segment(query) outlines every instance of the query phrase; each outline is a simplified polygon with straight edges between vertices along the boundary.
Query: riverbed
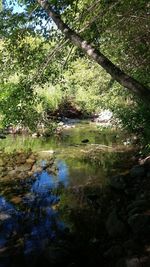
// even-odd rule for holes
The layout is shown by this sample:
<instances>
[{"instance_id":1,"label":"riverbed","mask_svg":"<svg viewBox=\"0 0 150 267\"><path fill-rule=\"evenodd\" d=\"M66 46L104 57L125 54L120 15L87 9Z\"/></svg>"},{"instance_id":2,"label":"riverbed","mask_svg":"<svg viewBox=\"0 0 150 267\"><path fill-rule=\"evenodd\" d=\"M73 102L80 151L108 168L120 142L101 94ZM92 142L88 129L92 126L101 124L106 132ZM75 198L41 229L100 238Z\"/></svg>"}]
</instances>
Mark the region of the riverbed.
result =
<instances>
[{"instance_id":1,"label":"riverbed","mask_svg":"<svg viewBox=\"0 0 150 267\"><path fill-rule=\"evenodd\" d=\"M28 266L38 266L39 253L44 261L46 267L49 261L52 267L58 265L56 251L53 251L53 245L67 238L73 231L73 223L70 219L69 213L72 208L78 211L84 207L84 196L82 199L82 191L87 188L88 201L86 204L87 214L91 208L91 203L96 203L95 199L96 195L92 188L99 190L107 185L109 181L108 177L117 173L126 173L132 163L131 157L135 151L133 146L128 137L121 131L114 129L100 129L96 124L88 122L84 122L72 126L64 130L60 136L54 136L47 138L42 137L34 138L30 136L18 135L8 135L6 139L0 140L1 159L3 154L9 155L1 169L4 173L0 179L0 238L0 266L8 267ZM68 248L58 253L58 259L68 258ZM89 216L84 213L85 219L81 224L82 232L85 224L85 229L87 229L86 220ZM50 248L49 256L44 256L47 248ZM25 153L25 163L19 161L24 155ZM95 239L93 231L93 241ZM59 244L54 248L59 248ZM8 164L12 162L16 164ZM52 171L49 171L51 167ZM67 242L65 241L65 247Z\"/></svg>"},{"instance_id":2,"label":"riverbed","mask_svg":"<svg viewBox=\"0 0 150 267\"><path fill-rule=\"evenodd\" d=\"M108 128L102 130L94 123L87 122L78 123L69 128L64 130L60 136L55 135L48 138L41 137L35 138L25 135L8 135L6 139L0 140L0 149L6 152L13 152L14 150L18 151L21 150L26 151L30 149L34 152L36 152L44 158L49 155L53 155L55 157L56 163L62 171L63 167L66 174L66 178L70 185L78 185L87 183L89 179L93 179L96 178L98 183L105 183L107 178L106 179L106 174L113 171L112 166L121 167L121 162L128 153L132 152L133 147L132 142L126 134L120 131L114 129Z\"/></svg>"}]
</instances>

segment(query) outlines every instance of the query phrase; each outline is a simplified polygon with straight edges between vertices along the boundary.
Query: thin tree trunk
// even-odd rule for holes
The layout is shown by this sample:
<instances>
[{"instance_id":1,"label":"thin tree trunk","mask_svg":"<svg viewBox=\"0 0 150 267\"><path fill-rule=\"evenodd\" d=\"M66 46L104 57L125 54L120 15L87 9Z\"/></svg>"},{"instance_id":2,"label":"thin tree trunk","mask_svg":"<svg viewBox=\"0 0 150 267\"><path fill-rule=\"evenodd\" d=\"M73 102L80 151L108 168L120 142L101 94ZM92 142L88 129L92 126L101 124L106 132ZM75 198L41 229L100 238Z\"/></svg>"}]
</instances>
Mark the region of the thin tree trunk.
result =
<instances>
[{"instance_id":1,"label":"thin tree trunk","mask_svg":"<svg viewBox=\"0 0 150 267\"><path fill-rule=\"evenodd\" d=\"M48 14L52 19L54 21L58 28L66 37L68 39L75 45L82 49L82 51L95 61L107 71L112 77L114 79L124 87L128 89L133 93L137 95L146 102L150 103L150 90L128 75L118 67L115 65L106 57L98 50L96 49L89 43L73 30L70 29L67 24L64 23L59 15L55 12L53 10L50 5L47 1L37 0L38 2Z\"/></svg>"}]
</instances>

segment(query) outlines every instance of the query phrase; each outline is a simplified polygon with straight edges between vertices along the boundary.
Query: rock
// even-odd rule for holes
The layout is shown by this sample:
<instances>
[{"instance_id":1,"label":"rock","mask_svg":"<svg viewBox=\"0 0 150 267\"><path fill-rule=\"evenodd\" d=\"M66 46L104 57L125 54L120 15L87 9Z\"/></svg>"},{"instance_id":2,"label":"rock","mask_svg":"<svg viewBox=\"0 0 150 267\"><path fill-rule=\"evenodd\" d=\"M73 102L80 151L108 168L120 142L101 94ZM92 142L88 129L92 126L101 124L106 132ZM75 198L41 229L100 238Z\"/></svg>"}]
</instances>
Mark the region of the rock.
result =
<instances>
[{"instance_id":1,"label":"rock","mask_svg":"<svg viewBox=\"0 0 150 267\"><path fill-rule=\"evenodd\" d=\"M8 166L7 164L7 171L11 171L15 169L11 166Z\"/></svg>"},{"instance_id":2,"label":"rock","mask_svg":"<svg viewBox=\"0 0 150 267\"><path fill-rule=\"evenodd\" d=\"M109 250L104 253L105 258L106 257L112 258L115 259L113 258L118 257L121 258L119 257L123 254L123 250L122 247L118 245L114 245L114 246L109 249Z\"/></svg>"},{"instance_id":3,"label":"rock","mask_svg":"<svg viewBox=\"0 0 150 267\"><path fill-rule=\"evenodd\" d=\"M98 114L98 117L93 121L100 122L102 123L103 122L110 122L111 118L112 120L112 115L113 115L111 111L107 110L103 110L103 112L102 110L100 114Z\"/></svg>"},{"instance_id":4,"label":"rock","mask_svg":"<svg viewBox=\"0 0 150 267\"><path fill-rule=\"evenodd\" d=\"M144 167L139 165L135 165L130 171L130 174L132 178L140 178L145 176L146 172L145 173L145 168Z\"/></svg>"},{"instance_id":5,"label":"rock","mask_svg":"<svg viewBox=\"0 0 150 267\"><path fill-rule=\"evenodd\" d=\"M37 154L31 154L30 157L30 159L35 160L36 162Z\"/></svg>"},{"instance_id":6,"label":"rock","mask_svg":"<svg viewBox=\"0 0 150 267\"><path fill-rule=\"evenodd\" d=\"M35 163L35 159L29 158L27 160L26 158L26 163L34 165L33 164Z\"/></svg>"},{"instance_id":7,"label":"rock","mask_svg":"<svg viewBox=\"0 0 150 267\"><path fill-rule=\"evenodd\" d=\"M117 263L115 267L148 267L150 266L150 262L148 257L143 257L141 258L135 257L127 259L124 258L120 259Z\"/></svg>"},{"instance_id":8,"label":"rock","mask_svg":"<svg viewBox=\"0 0 150 267\"><path fill-rule=\"evenodd\" d=\"M80 142L84 143L88 143L90 141L88 139L84 139Z\"/></svg>"},{"instance_id":9,"label":"rock","mask_svg":"<svg viewBox=\"0 0 150 267\"><path fill-rule=\"evenodd\" d=\"M149 203L146 202L148 201L141 199L133 201L131 204L129 204L127 208L128 210L133 209L137 207L146 207L147 205L148 204L149 206Z\"/></svg>"},{"instance_id":10,"label":"rock","mask_svg":"<svg viewBox=\"0 0 150 267\"><path fill-rule=\"evenodd\" d=\"M29 164L25 163L27 164L23 164L21 165L16 167L16 171L19 172L23 172L30 171L32 167L32 166L33 165Z\"/></svg>"},{"instance_id":11,"label":"rock","mask_svg":"<svg viewBox=\"0 0 150 267\"><path fill-rule=\"evenodd\" d=\"M132 216L133 215L138 214L145 211L145 210L149 208L149 202L148 202L145 200L135 200L135 201L131 203L131 204L127 206L128 216Z\"/></svg>"},{"instance_id":12,"label":"rock","mask_svg":"<svg viewBox=\"0 0 150 267\"><path fill-rule=\"evenodd\" d=\"M133 214L135 215L131 215L128 220L128 224L129 224L133 232L134 233L140 235L141 235L142 233L143 237L149 235L150 229L150 216L145 214Z\"/></svg>"},{"instance_id":13,"label":"rock","mask_svg":"<svg viewBox=\"0 0 150 267\"><path fill-rule=\"evenodd\" d=\"M11 170L7 172L7 175L10 177L15 177L16 175L16 170Z\"/></svg>"},{"instance_id":14,"label":"rock","mask_svg":"<svg viewBox=\"0 0 150 267\"><path fill-rule=\"evenodd\" d=\"M131 140L128 138L122 143L126 146L131 145Z\"/></svg>"},{"instance_id":15,"label":"rock","mask_svg":"<svg viewBox=\"0 0 150 267\"><path fill-rule=\"evenodd\" d=\"M135 258L127 259L126 262L126 267L141 267L144 265L141 265L140 261L136 256Z\"/></svg>"},{"instance_id":16,"label":"rock","mask_svg":"<svg viewBox=\"0 0 150 267\"><path fill-rule=\"evenodd\" d=\"M0 166L3 166L4 164L3 160L0 158Z\"/></svg>"},{"instance_id":17,"label":"rock","mask_svg":"<svg viewBox=\"0 0 150 267\"><path fill-rule=\"evenodd\" d=\"M126 228L123 222L119 219L117 214L115 210L111 212L108 217L106 224L106 228L108 233L111 237L115 237L122 236L126 233Z\"/></svg>"},{"instance_id":18,"label":"rock","mask_svg":"<svg viewBox=\"0 0 150 267\"><path fill-rule=\"evenodd\" d=\"M150 265L150 256L144 256L140 258L141 267L149 267Z\"/></svg>"},{"instance_id":19,"label":"rock","mask_svg":"<svg viewBox=\"0 0 150 267\"><path fill-rule=\"evenodd\" d=\"M6 173L3 177L2 175L3 181L9 181L10 179L10 178Z\"/></svg>"},{"instance_id":20,"label":"rock","mask_svg":"<svg viewBox=\"0 0 150 267\"><path fill-rule=\"evenodd\" d=\"M63 126L64 124L64 122L60 122L59 121L58 126Z\"/></svg>"},{"instance_id":21,"label":"rock","mask_svg":"<svg viewBox=\"0 0 150 267\"><path fill-rule=\"evenodd\" d=\"M29 171L28 174L29 178L30 177L35 173L33 171Z\"/></svg>"},{"instance_id":22,"label":"rock","mask_svg":"<svg viewBox=\"0 0 150 267\"><path fill-rule=\"evenodd\" d=\"M22 171L18 173L17 174L16 178L20 179L24 179L28 177L28 172Z\"/></svg>"},{"instance_id":23,"label":"rock","mask_svg":"<svg viewBox=\"0 0 150 267\"><path fill-rule=\"evenodd\" d=\"M0 166L0 174L6 171L6 169L5 168Z\"/></svg>"},{"instance_id":24,"label":"rock","mask_svg":"<svg viewBox=\"0 0 150 267\"><path fill-rule=\"evenodd\" d=\"M35 166L34 172L41 173L43 170L43 168L39 166L37 166L36 168Z\"/></svg>"},{"instance_id":25,"label":"rock","mask_svg":"<svg viewBox=\"0 0 150 267\"><path fill-rule=\"evenodd\" d=\"M17 196L13 196L15 197L11 198L11 202L15 203L13 204L18 204L22 201L21 197Z\"/></svg>"},{"instance_id":26,"label":"rock","mask_svg":"<svg viewBox=\"0 0 150 267\"><path fill-rule=\"evenodd\" d=\"M115 176L111 178L110 177L109 184L112 188L114 188L119 190L123 190L124 189L126 185L124 180L124 176L118 175Z\"/></svg>"},{"instance_id":27,"label":"rock","mask_svg":"<svg viewBox=\"0 0 150 267\"><path fill-rule=\"evenodd\" d=\"M49 167L45 170L50 174L57 175L57 170L55 166L51 167Z\"/></svg>"},{"instance_id":28,"label":"rock","mask_svg":"<svg viewBox=\"0 0 150 267\"><path fill-rule=\"evenodd\" d=\"M24 164L26 163L26 156L24 155L20 155L20 157L18 157L16 161L17 165Z\"/></svg>"},{"instance_id":29,"label":"rock","mask_svg":"<svg viewBox=\"0 0 150 267\"><path fill-rule=\"evenodd\" d=\"M46 170L50 165L48 161L47 160L43 160L45 161L41 162L41 166L43 170Z\"/></svg>"},{"instance_id":30,"label":"rock","mask_svg":"<svg viewBox=\"0 0 150 267\"><path fill-rule=\"evenodd\" d=\"M144 159L142 159L139 161L140 165L143 165L147 167L150 167L150 156L149 156Z\"/></svg>"},{"instance_id":31,"label":"rock","mask_svg":"<svg viewBox=\"0 0 150 267\"><path fill-rule=\"evenodd\" d=\"M0 221L4 221L11 218L11 215L5 212L1 212L0 215Z\"/></svg>"},{"instance_id":32,"label":"rock","mask_svg":"<svg viewBox=\"0 0 150 267\"><path fill-rule=\"evenodd\" d=\"M36 132L31 135L33 138L39 137L39 133Z\"/></svg>"}]
</instances>

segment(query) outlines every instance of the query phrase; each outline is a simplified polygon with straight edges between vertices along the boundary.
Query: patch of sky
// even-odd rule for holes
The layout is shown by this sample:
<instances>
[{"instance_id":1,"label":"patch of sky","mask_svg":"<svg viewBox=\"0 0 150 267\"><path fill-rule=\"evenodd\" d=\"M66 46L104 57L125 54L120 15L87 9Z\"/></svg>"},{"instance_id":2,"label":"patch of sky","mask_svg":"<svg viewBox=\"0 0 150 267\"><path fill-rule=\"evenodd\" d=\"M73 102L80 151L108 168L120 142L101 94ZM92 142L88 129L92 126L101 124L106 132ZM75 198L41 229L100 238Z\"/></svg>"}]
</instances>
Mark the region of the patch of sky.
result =
<instances>
[{"instance_id":1,"label":"patch of sky","mask_svg":"<svg viewBox=\"0 0 150 267\"><path fill-rule=\"evenodd\" d=\"M31 190L31 192L35 193L40 194L48 193L50 189L53 189L59 187L59 185L64 185L62 186L67 187L69 183L69 174L68 167L65 162L60 160L60 161L57 162L58 173L56 176L51 174L48 174L47 171L43 171L43 172L37 175L37 179L36 180L33 184ZM51 200L52 202L52 199Z\"/></svg>"},{"instance_id":2,"label":"patch of sky","mask_svg":"<svg viewBox=\"0 0 150 267\"><path fill-rule=\"evenodd\" d=\"M17 1L6 0L5 2L4 0L4 7L11 8L13 13L21 13L25 11L25 5L22 4Z\"/></svg>"},{"instance_id":3,"label":"patch of sky","mask_svg":"<svg viewBox=\"0 0 150 267\"><path fill-rule=\"evenodd\" d=\"M48 18L49 19L41 18L37 19L36 18L36 22L34 26L35 30L40 31L43 33L44 33L50 30L55 27L51 20ZM22 13L26 11L26 6L21 3L22 2L16 1L6 0L5 2L4 0L4 4L7 8L11 8L12 9L12 13L18 13L18 14ZM27 25L28 27L30 23L28 20ZM32 23L31 21L32 25L30 26L33 26L33 21ZM33 9L33 13L35 10L36 9ZM32 12L29 13L32 14ZM29 16L30 18L30 15Z\"/></svg>"}]
</instances>

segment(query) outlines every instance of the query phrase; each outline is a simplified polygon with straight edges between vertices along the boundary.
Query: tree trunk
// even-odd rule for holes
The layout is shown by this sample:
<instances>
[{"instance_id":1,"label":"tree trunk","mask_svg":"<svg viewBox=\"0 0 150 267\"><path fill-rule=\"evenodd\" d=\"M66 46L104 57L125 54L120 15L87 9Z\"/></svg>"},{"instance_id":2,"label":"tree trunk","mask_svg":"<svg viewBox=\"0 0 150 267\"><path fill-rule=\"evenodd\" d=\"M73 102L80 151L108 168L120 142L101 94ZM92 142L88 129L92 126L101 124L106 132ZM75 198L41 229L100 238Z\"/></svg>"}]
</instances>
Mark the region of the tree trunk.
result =
<instances>
[{"instance_id":1,"label":"tree trunk","mask_svg":"<svg viewBox=\"0 0 150 267\"><path fill-rule=\"evenodd\" d=\"M72 30L63 22L61 18L58 14L54 12L50 5L47 1L43 0L37 0L38 2L48 14L52 19L54 21L58 28L66 37L68 39L75 45L82 49L82 51L95 61L107 71L112 77L114 79L124 87L128 89L133 93L137 95L146 102L150 103L150 90L141 84L133 78L125 73L120 68L115 65L106 57L99 51L92 46L92 45L88 43L78 34L73 30Z\"/></svg>"}]
</instances>

